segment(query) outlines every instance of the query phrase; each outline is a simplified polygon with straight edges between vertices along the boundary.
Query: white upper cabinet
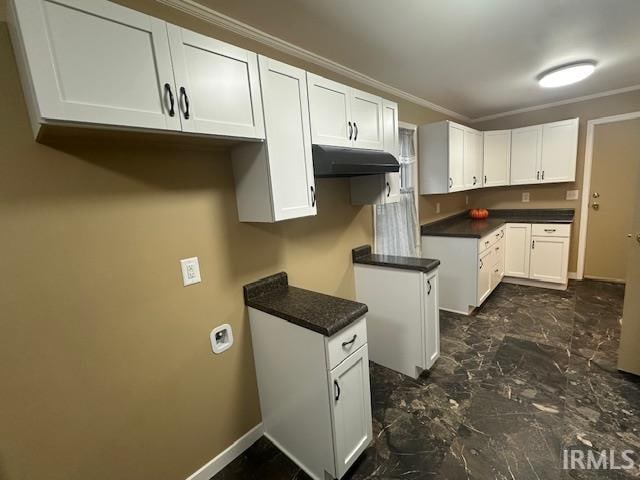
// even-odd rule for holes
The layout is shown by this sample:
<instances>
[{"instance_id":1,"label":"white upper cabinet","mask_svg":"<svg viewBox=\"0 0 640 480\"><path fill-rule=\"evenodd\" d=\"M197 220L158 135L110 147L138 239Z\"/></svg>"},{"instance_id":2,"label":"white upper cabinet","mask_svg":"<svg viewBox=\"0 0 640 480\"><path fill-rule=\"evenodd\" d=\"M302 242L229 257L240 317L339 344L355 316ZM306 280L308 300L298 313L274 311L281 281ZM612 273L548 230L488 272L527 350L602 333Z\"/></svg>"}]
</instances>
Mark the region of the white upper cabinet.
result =
<instances>
[{"instance_id":1,"label":"white upper cabinet","mask_svg":"<svg viewBox=\"0 0 640 480\"><path fill-rule=\"evenodd\" d=\"M420 194L441 194L482 187L483 142L482 133L471 128L448 121L419 126L419 166Z\"/></svg>"},{"instance_id":2,"label":"white upper cabinet","mask_svg":"<svg viewBox=\"0 0 640 480\"><path fill-rule=\"evenodd\" d=\"M178 93L177 98L183 130L190 133L209 134L233 137L264 138L264 129L258 73L257 54L173 25L167 25Z\"/></svg>"},{"instance_id":3,"label":"white upper cabinet","mask_svg":"<svg viewBox=\"0 0 640 480\"><path fill-rule=\"evenodd\" d=\"M542 138L541 172L540 179L542 183L566 182L575 181L579 118L572 119L543 125Z\"/></svg>"},{"instance_id":4,"label":"white upper cabinet","mask_svg":"<svg viewBox=\"0 0 640 480\"><path fill-rule=\"evenodd\" d=\"M103 0L21 0L9 2L9 20L12 25L13 42L20 68L34 128L37 134L41 124L54 123L95 124L168 130L180 130L180 121L175 107L171 108L176 92L165 23L152 17Z\"/></svg>"},{"instance_id":5,"label":"white upper cabinet","mask_svg":"<svg viewBox=\"0 0 640 480\"><path fill-rule=\"evenodd\" d=\"M232 152L238 210L240 221L263 222L272 222L316 214L316 203L308 108L308 97L305 71L260 55L259 61L266 139L264 143L246 143L235 148Z\"/></svg>"},{"instance_id":6,"label":"white upper cabinet","mask_svg":"<svg viewBox=\"0 0 640 480\"><path fill-rule=\"evenodd\" d=\"M367 149L383 150L384 146L383 133L383 114L382 99L374 95L360 91L314 74L307 73L307 78L309 93L309 105L311 121L312 139L314 144Z\"/></svg>"},{"instance_id":7,"label":"white upper cabinet","mask_svg":"<svg viewBox=\"0 0 640 480\"><path fill-rule=\"evenodd\" d=\"M380 204L385 204L398 202L400 198L400 189L401 185L400 172L392 172L387 174L359 176L350 178L351 188L351 203L355 205ZM384 151L391 153L394 157L399 158L399 137L398 114L398 107L396 103L385 100L383 100L383 117Z\"/></svg>"},{"instance_id":8,"label":"white upper cabinet","mask_svg":"<svg viewBox=\"0 0 640 480\"><path fill-rule=\"evenodd\" d=\"M463 142L464 150L463 158L464 182L465 190L479 188L482 186L483 164L483 139L482 132L470 129L465 129Z\"/></svg>"},{"instance_id":9,"label":"white upper cabinet","mask_svg":"<svg viewBox=\"0 0 640 480\"><path fill-rule=\"evenodd\" d=\"M364 92L355 89L351 89L351 117L354 132L353 137L353 147L367 149L384 150L383 127L383 102L380 97Z\"/></svg>"},{"instance_id":10,"label":"white upper cabinet","mask_svg":"<svg viewBox=\"0 0 640 480\"><path fill-rule=\"evenodd\" d=\"M498 130L496 131L487 131L483 132L484 141L483 150L483 168L484 174L483 183L484 187L506 186L510 184L511 134L511 130Z\"/></svg>"},{"instance_id":11,"label":"white upper cabinet","mask_svg":"<svg viewBox=\"0 0 640 480\"><path fill-rule=\"evenodd\" d=\"M529 184L538 183L540 176L540 165L542 149L542 125L513 129L511 139L511 185Z\"/></svg>"},{"instance_id":12,"label":"white upper cabinet","mask_svg":"<svg viewBox=\"0 0 640 480\"><path fill-rule=\"evenodd\" d=\"M350 88L344 85L307 72L307 80L309 95L309 106L311 118L312 140L315 144L349 147L352 145L353 129L351 118Z\"/></svg>"},{"instance_id":13,"label":"white upper cabinet","mask_svg":"<svg viewBox=\"0 0 640 480\"><path fill-rule=\"evenodd\" d=\"M264 130L256 54L168 24L152 17L104 0L13 0L9 5L9 18L20 71L35 133L45 124L91 125L110 128L168 130L236 138L264 139Z\"/></svg>"}]
</instances>

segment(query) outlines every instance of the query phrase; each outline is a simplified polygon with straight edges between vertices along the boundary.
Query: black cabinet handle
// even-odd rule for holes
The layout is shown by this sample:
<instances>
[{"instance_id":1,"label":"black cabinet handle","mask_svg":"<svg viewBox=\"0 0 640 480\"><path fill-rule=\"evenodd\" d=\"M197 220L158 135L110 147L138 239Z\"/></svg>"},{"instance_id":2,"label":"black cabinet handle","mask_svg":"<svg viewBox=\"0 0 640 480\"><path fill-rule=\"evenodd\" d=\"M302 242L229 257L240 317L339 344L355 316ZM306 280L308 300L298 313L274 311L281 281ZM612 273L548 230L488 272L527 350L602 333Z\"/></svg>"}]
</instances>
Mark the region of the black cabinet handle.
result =
<instances>
[{"instance_id":1,"label":"black cabinet handle","mask_svg":"<svg viewBox=\"0 0 640 480\"><path fill-rule=\"evenodd\" d=\"M386 182L387 190L387 197L390 197L391 190L390 183L388 182Z\"/></svg>"},{"instance_id":2,"label":"black cabinet handle","mask_svg":"<svg viewBox=\"0 0 640 480\"><path fill-rule=\"evenodd\" d=\"M335 401L338 401L340 397L341 393L341 390L337 380L334 380L334 385Z\"/></svg>"},{"instance_id":3,"label":"black cabinet handle","mask_svg":"<svg viewBox=\"0 0 640 480\"><path fill-rule=\"evenodd\" d=\"M544 229L545 232L550 233L556 232L556 229Z\"/></svg>"},{"instance_id":4,"label":"black cabinet handle","mask_svg":"<svg viewBox=\"0 0 640 480\"><path fill-rule=\"evenodd\" d=\"M352 140L353 134L353 127L351 122L349 120L348 124L349 132L349 140Z\"/></svg>"},{"instance_id":5,"label":"black cabinet handle","mask_svg":"<svg viewBox=\"0 0 640 480\"><path fill-rule=\"evenodd\" d=\"M475 176L473 176L473 185L476 185L477 181L477 177Z\"/></svg>"},{"instance_id":6,"label":"black cabinet handle","mask_svg":"<svg viewBox=\"0 0 640 480\"><path fill-rule=\"evenodd\" d=\"M543 181L545 176L545 172L543 169L542 174L542 179Z\"/></svg>"},{"instance_id":7,"label":"black cabinet handle","mask_svg":"<svg viewBox=\"0 0 640 480\"><path fill-rule=\"evenodd\" d=\"M482 269L483 267L483 260L481 259L479 261L480 263L480 267L478 268Z\"/></svg>"},{"instance_id":8,"label":"black cabinet handle","mask_svg":"<svg viewBox=\"0 0 640 480\"><path fill-rule=\"evenodd\" d=\"M541 172L537 171L536 179L539 180L540 180L540 173Z\"/></svg>"},{"instance_id":9,"label":"black cabinet handle","mask_svg":"<svg viewBox=\"0 0 640 480\"><path fill-rule=\"evenodd\" d=\"M357 337L357 334L354 334L351 340L344 342L342 342L342 347L345 348L350 345L354 343Z\"/></svg>"},{"instance_id":10,"label":"black cabinet handle","mask_svg":"<svg viewBox=\"0 0 640 480\"><path fill-rule=\"evenodd\" d=\"M452 188L453 184L453 180L450 176L449 181L449 188Z\"/></svg>"},{"instance_id":11,"label":"black cabinet handle","mask_svg":"<svg viewBox=\"0 0 640 480\"><path fill-rule=\"evenodd\" d=\"M315 207L316 203L316 196L314 186L311 186L310 189L312 196L312 207Z\"/></svg>"},{"instance_id":12,"label":"black cabinet handle","mask_svg":"<svg viewBox=\"0 0 640 480\"><path fill-rule=\"evenodd\" d=\"M353 122L354 130L355 130L354 135L354 141L356 141L358 136L358 128L356 122Z\"/></svg>"},{"instance_id":13,"label":"black cabinet handle","mask_svg":"<svg viewBox=\"0 0 640 480\"><path fill-rule=\"evenodd\" d=\"M532 243L532 250L535 249L535 240L533 240Z\"/></svg>"},{"instance_id":14,"label":"black cabinet handle","mask_svg":"<svg viewBox=\"0 0 640 480\"><path fill-rule=\"evenodd\" d=\"M174 97L169 83L165 83L164 88L165 86L165 92L168 93L170 104L169 116L173 117L175 116L175 112L174 105L175 105L174 101Z\"/></svg>"},{"instance_id":15,"label":"black cabinet handle","mask_svg":"<svg viewBox=\"0 0 640 480\"><path fill-rule=\"evenodd\" d=\"M427 295L431 295L430 294L432 290L432 286L430 282L430 280L427 281L428 288Z\"/></svg>"},{"instance_id":16,"label":"black cabinet handle","mask_svg":"<svg viewBox=\"0 0 640 480\"><path fill-rule=\"evenodd\" d=\"M504 238L505 232L503 229L501 232L501 237L499 238Z\"/></svg>"},{"instance_id":17,"label":"black cabinet handle","mask_svg":"<svg viewBox=\"0 0 640 480\"><path fill-rule=\"evenodd\" d=\"M484 175L484 182L486 185L487 181L487 177L488 176Z\"/></svg>"},{"instance_id":18,"label":"black cabinet handle","mask_svg":"<svg viewBox=\"0 0 640 480\"><path fill-rule=\"evenodd\" d=\"M184 113L184 118L189 120L190 116L190 105L188 95L187 95L185 87L181 87L180 90L181 100L184 99L185 108Z\"/></svg>"}]
</instances>

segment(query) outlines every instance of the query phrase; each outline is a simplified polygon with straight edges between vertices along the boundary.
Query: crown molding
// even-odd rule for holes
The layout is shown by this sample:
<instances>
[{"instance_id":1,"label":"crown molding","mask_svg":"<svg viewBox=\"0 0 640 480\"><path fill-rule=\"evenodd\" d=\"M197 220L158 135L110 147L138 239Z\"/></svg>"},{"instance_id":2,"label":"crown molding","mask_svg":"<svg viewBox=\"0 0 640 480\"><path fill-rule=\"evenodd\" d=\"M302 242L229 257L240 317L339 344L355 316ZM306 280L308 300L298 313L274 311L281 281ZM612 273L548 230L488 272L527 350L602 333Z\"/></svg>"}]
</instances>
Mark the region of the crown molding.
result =
<instances>
[{"instance_id":1,"label":"crown molding","mask_svg":"<svg viewBox=\"0 0 640 480\"><path fill-rule=\"evenodd\" d=\"M502 112L481 117L474 118L469 121L472 123L482 122L507 116L555 107L599 98L633 91L640 90L640 84L630 86L618 89L605 91L593 94L543 104Z\"/></svg>"},{"instance_id":2,"label":"crown molding","mask_svg":"<svg viewBox=\"0 0 640 480\"><path fill-rule=\"evenodd\" d=\"M329 70L337 74L416 104L439 112L461 121L470 122L471 118L441 106L392 86L376 80L364 74L295 45L198 3L192 0L155 0L158 2L246 38L253 40L287 54Z\"/></svg>"}]
</instances>

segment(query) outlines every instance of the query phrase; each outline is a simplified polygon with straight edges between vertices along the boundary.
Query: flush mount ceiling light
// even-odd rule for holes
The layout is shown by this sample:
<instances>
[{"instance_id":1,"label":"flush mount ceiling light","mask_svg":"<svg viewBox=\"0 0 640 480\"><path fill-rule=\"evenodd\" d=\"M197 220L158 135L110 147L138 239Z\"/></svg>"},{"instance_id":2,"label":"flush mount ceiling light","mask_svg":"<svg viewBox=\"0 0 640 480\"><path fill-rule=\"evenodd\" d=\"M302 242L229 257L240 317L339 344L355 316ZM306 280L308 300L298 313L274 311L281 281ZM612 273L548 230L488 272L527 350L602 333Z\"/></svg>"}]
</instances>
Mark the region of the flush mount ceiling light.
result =
<instances>
[{"instance_id":1,"label":"flush mount ceiling light","mask_svg":"<svg viewBox=\"0 0 640 480\"><path fill-rule=\"evenodd\" d=\"M575 83L585 79L592 74L595 69L596 63L595 61L590 60L588 61L581 61L568 64L548 70L539 75L538 80L541 87L548 88L559 87Z\"/></svg>"}]
</instances>

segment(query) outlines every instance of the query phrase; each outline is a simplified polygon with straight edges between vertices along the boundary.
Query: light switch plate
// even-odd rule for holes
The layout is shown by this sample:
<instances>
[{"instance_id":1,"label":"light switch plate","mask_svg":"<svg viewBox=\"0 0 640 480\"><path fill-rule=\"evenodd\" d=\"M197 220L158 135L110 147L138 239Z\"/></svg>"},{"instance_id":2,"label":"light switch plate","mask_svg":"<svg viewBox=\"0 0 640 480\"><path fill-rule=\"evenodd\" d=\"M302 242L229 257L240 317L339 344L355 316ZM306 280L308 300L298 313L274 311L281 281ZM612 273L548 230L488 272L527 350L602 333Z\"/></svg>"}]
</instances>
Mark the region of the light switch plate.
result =
<instances>
[{"instance_id":1,"label":"light switch plate","mask_svg":"<svg viewBox=\"0 0 640 480\"><path fill-rule=\"evenodd\" d=\"M566 200L578 200L579 196L579 190L567 190L566 195Z\"/></svg>"},{"instance_id":2,"label":"light switch plate","mask_svg":"<svg viewBox=\"0 0 640 480\"><path fill-rule=\"evenodd\" d=\"M530 202L530 193L528 192L523 192L522 195L522 201L523 203L527 203Z\"/></svg>"},{"instance_id":3,"label":"light switch plate","mask_svg":"<svg viewBox=\"0 0 640 480\"><path fill-rule=\"evenodd\" d=\"M183 280L183 285L187 286L202 282L201 281L201 276L199 266L198 258L196 257L189 258L180 260L181 267Z\"/></svg>"}]
</instances>

